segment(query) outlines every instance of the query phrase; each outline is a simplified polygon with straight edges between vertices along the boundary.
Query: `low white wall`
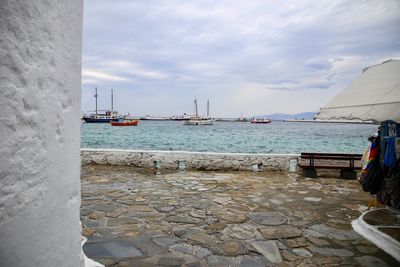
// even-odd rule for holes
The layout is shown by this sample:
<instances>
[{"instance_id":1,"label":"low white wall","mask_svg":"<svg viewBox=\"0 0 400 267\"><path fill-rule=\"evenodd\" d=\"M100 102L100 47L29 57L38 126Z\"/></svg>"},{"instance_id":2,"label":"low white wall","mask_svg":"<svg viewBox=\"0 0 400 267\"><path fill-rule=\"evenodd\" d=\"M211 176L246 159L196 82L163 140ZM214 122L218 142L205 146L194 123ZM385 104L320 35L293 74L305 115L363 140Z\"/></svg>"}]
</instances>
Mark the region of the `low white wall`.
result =
<instances>
[{"instance_id":1,"label":"low white wall","mask_svg":"<svg viewBox=\"0 0 400 267\"><path fill-rule=\"evenodd\" d=\"M253 170L255 164L260 171L289 171L289 160L298 158L299 154L250 154L228 153L195 152L175 151L157 151L135 150L96 149L81 149L81 158L82 164L98 164L121 165L128 165L147 168L154 168L154 161L159 161L159 167L162 169L178 169L179 161L185 161L186 169L209 170Z\"/></svg>"},{"instance_id":2,"label":"low white wall","mask_svg":"<svg viewBox=\"0 0 400 267\"><path fill-rule=\"evenodd\" d=\"M36 0L30 1L1 0L0 5L0 152L0 266L39 266L43 267L66 266L76 267L81 265L81 251L80 242L81 232L79 212L80 206L80 106L82 26L83 5L82 0L54 1Z\"/></svg>"}]
</instances>

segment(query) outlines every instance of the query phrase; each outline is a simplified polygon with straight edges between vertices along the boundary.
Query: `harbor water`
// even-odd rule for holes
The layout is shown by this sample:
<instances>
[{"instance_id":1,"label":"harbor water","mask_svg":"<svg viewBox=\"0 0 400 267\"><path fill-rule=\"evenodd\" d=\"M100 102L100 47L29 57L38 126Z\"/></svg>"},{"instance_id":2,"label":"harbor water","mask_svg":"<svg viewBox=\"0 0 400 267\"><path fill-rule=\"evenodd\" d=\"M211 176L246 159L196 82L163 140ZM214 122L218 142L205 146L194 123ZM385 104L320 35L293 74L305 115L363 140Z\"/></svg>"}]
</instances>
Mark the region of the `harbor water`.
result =
<instances>
[{"instance_id":1,"label":"harbor water","mask_svg":"<svg viewBox=\"0 0 400 267\"><path fill-rule=\"evenodd\" d=\"M318 123L273 121L269 124L253 124L246 122L216 122L210 126L185 126L179 121L141 121L140 125L135 127L113 127L106 123L81 123L81 148L92 148L154 150L185 151L237 153L272 153L277 154L311 152L344 153L361 153L365 150L368 137L376 132L378 125L358 124Z\"/></svg>"}]
</instances>

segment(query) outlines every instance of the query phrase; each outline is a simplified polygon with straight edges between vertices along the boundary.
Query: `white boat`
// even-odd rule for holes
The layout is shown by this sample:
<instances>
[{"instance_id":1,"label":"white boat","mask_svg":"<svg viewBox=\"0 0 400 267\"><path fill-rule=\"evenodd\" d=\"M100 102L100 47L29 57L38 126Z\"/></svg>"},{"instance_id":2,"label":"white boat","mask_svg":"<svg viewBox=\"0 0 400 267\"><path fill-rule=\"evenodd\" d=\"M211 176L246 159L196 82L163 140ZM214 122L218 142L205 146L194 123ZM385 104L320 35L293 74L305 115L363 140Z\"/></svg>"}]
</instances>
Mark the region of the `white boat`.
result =
<instances>
[{"instance_id":1,"label":"white boat","mask_svg":"<svg viewBox=\"0 0 400 267\"><path fill-rule=\"evenodd\" d=\"M173 115L171 118L170 116L170 120L177 121L183 121L188 120L193 116L188 115L185 113L182 115Z\"/></svg>"},{"instance_id":2,"label":"white boat","mask_svg":"<svg viewBox=\"0 0 400 267\"><path fill-rule=\"evenodd\" d=\"M169 119L171 118L167 117L156 116L147 115L143 117L140 117L140 120L145 120L158 121L162 121L171 120Z\"/></svg>"},{"instance_id":3,"label":"white boat","mask_svg":"<svg viewBox=\"0 0 400 267\"><path fill-rule=\"evenodd\" d=\"M214 120L210 118L207 118L200 117L196 118L192 118L189 120L184 121L183 125L192 125L196 126L201 125L213 125Z\"/></svg>"},{"instance_id":4,"label":"white boat","mask_svg":"<svg viewBox=\"0 0 400 267\"><path fill-rule=\"evenodd\" d=\"M183 125L191 125L195 126L206 125L213 125L214 120L213 119L209 117L209 101L207 101L207 115L206 117L202 117L198 115L197 101L196 97L194 101L195 107L195 116L191 117L190 119L183 122Z\"/></svg>"},{"instance_id":5,"label":"white boat","mask_svg":"<svg viewBox=\"0 0 400 267\"><path fill-rule=\"evenodd\" d=\"M264 124L271 123L271 120L269 118L259 117L253 117L250 121L251 123L260 124Z\"/></svg>"}]
</instances>

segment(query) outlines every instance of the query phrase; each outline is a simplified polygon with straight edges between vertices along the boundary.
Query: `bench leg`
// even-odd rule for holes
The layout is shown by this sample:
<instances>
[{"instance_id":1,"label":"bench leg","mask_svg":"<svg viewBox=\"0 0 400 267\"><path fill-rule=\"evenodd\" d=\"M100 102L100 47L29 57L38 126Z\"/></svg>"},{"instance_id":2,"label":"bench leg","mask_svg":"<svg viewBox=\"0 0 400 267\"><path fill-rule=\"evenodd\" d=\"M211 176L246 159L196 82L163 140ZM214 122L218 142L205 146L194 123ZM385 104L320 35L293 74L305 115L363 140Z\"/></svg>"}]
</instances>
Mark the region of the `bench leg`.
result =
<instances>
[{"instance_id":1,"label":"bench leg","mask_svg":"<svg viewBox=\"0 0 400 267\"><path fill-rule=\"evenodd\" d=\"M316 178L318 177L316 169L303 169L303 176L306 177L312 178Z\"/></svg>"},{"instance_id":2,"label":"bench leg","mask_svg":"<svg viewBox=\"0 0 400 267\"><path fill-rule=\"evenodd\" d=\"M340 177L344 179L351 180L353 180L357 178L357 172L354 170L341 170L340 173Z\"/></svg>"}]
</instances>

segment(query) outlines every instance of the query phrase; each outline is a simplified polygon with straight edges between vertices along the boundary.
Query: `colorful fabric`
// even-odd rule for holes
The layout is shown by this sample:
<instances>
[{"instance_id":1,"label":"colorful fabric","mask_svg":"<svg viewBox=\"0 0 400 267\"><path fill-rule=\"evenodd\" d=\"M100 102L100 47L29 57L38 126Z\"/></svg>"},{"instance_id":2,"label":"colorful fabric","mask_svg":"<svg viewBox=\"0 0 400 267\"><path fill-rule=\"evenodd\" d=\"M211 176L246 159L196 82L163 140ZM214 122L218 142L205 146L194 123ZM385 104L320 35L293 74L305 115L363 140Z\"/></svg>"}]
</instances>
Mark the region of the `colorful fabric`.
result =
<instances>
[{"instance_id":1,"label":"colorful fabric","mask_svg":"<svg viewBox=\"0 0 400 267\"><path fill-rule=\"evenodd\" d=\"M380 141L379 137L378 137L371 141L371 145L370 150L368 162L366 166L362 171L359 180L362 186L363 190L372 194L377 194L382 186L384 175L383 171L380 166L379 157L380 145Z\"/></svg>"},{"instance_id":2,"label":"colorful fabric","mask_svg":"<svg viewBox=\"0 0 400 267\"><path fill-rule=\"evenodd\" d=\"M369 147L369 155L367 164L364 167L362 171L362 173L366 173L371 168L372 164L372 163L378 156L378 143L376 142L371 142L370 146Z\"/></svg>"}]
</instances>

